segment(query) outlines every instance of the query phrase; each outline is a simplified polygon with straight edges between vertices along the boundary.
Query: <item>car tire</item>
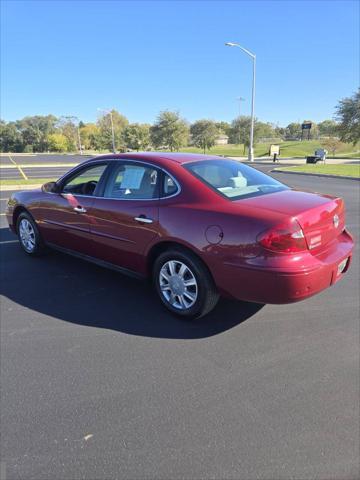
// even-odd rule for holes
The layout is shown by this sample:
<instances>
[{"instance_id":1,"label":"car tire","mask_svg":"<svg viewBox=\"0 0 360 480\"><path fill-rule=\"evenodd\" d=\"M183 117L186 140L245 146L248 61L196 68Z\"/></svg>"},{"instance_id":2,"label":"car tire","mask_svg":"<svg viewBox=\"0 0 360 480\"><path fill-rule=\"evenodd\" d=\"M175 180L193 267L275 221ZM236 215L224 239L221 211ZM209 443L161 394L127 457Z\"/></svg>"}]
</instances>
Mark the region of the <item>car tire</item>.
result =
<instances>
[{"instance_id":1,"label":"car tire","mask_svg":"<svg viewBox=\"0 0 360 480\"><path fill-rule=\"evenodd\" d=\"M26 212L22 212L17 219L16 228L17 233L20 244L23 250L27 255L34 256L39 256L44 252L45 248L43 243L38 229L36 224L34 220L30 214Z\"/></svg>"},{"instance_id":2,"label":"car tire","mask_svg":"<svg viewBox=\"0 0 360 480\"><path fill-rule=\"evenodd\" d=\"M162 303L168 310L177 315L187 319L197 319L209 313L215 306L220 298L210 273L206 267L198 257L190 252L179 249L171 249L160 254L154 262L153 273L153 282L158 295Z\"/></svg>"}]
</instances>

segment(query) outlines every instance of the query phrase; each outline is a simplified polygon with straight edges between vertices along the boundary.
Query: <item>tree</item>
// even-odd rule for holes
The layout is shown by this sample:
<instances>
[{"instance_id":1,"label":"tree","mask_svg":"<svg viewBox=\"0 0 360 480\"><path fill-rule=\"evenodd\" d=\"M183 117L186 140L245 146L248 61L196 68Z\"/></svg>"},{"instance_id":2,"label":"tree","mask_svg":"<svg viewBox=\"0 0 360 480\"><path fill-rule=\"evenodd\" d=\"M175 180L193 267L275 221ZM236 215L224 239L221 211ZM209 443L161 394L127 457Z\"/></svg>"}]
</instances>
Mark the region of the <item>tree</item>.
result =
<instances>
[{"instance_id":1,"label":"tree","mask_svg":"<svg viewBox=\"0 0 360 480\"><path fill-rule=\"evenodd\" d=\"M76 122L76 117L70 116L64 116L59 119L57 126L60 133L66 137L67 142L67 146L66 150L70 153L79 149L78 140L78 132L77 130L78 126Z\"/></svg>"},{"instance_id":2,"label":"tree","mask_svg":"<svg viewBox=\"0 0 360 480\"><path fill-rule=\"evenodd\" d=\"M336 151L340 149L343 144L342 143L339 139L334 137L330 137L330 138L323 142L323 146L332 153L332 156L335 156Z\"/></svg>"},{"instance_id":3,"label":"tree","mask_svg":"<svg viewBox=\"0 0 360 480\"><path fill-rule=\"evenodd\" d=\"M322 136L326 136L331 137L336 135L338 130L338 123L332 120L325 120L319 123L318 122L318 126L319 134Z\"/></svg>"},{"instance_id":4,"label":"tree","mask_svg":"<svg viewBox=\"0 0 360 480\"><path fill-rule=\"evenodd\" d=\"M126 147L139 151L140 150L146 150L150 143L150 126L147 124L142 124L136 123L127 126L124 131L124 139Z\"/></svg>"},{"instance_id":5,"label":"tree","mask_svg":"<svg viewBox=\"0 0 360 480\"><path fill-rule=\"evenodd\" d=\"M230 136L231 129L231 125L228 122L222 121L218 122L215 122L215 124L220 134L221 133L222 133L228 136Z\"/></svg>"},{"instance_id":6,"label":"tree","mask_svg":"<svg viewBox=\"0 0 360 480\"><path fill-rule=\"evenodd\" d=\"M296 139L300 139L301 137L302 131L301 124L296 122L293 122L286 126L286 138Z\"/></svg>"},{"instance_id":7,"label":"tree","mask_svg":"<svg viewBox=\"0 0 360 480\"><path fill-rule=\"evenodd\" d=\"M98 127L93 123L89 123L85 124L81 121L79 125L80 129L80 135L81 143L86 150L92 149L97 150L99 146L99 139L100 131Z\"/></svg>"},{"instance_id":8,"label":"tree","mask_svg":"<svg viewBox=\"0 0 360 480\"><path fill-rule=\"evenodd\" d=\"M271 123L266 123L258 121L256 121L255 126L256 133L256 137L259 139L265 139L274 138L275 134L274 128L273 127Z\"/></svg>"},{"instance_id":9,"label":"tree","mask_svg":"<svg viewBox=\"0 0 360 480\"><path fill-rule=\"evenodd\" d=\"M112 134L111 117L109 113L105 113L100 116L97 122L97 126L99 130L99 147L105 149L112 150ZM116 150L124 150L125 148L123 134L125 129L128 125L128 121L127 118L114 109L111 110L112 120L114 128L115 146Z\"/></svg>"},{"instance_id":10,"label":"tree","mask_svg":"<svg viewBox=\"0 0 360 480\"><path fill-rule=\"evenodd\" d=\"M68 148L68 140L66 136L60 133L52 133L54 134L50 134L48 138L49 150L55 152L66 152Z\"/></svg>"},{"instance_id":11,"label":"tree","mask_svg":"<svg viewBox=\"0 0 360 480\"><path fill-rule=\"evenodd\" d=\"M16 128L18 129L22 136L24 148L30 146L32 151L41 152L48 150L48 137L50 134L55 132L55 126L57 121L56 117L52 115L42 116L36 115L38 116L28 116L16 122Z\"/></svg>"},{"instance_id":12,"label":"tree","mask_svg":"<svg viewBox=\"0 0 360 480\"><path fill-rule=\"evenodd\" d=\"M336 108L336 117L340 123L339 128L340 140L347 142L351 142L355 145L356 143L360 141L360 87L357 92L351 97L343 98L345 99L340 100Z\"/></svg>"},{"instance_id":13,"label":"tree","mask_svg":"<svg viewBox=\"0 0 360 480\"><path fill-rule=\"evenodd\" d=\"M245 148L249 148L250 144L251 116L240 116L233 120L231 125L230 136L230 143L235 144L244 144L244 154L245 152ZM265 124L255 119L254 124L254 129L253 140L254 146L259 138L259 134L265 133L269 133L269 130L265 131L264 126L267 130L269 124Z\"/></svg>"},{"instance_id":14,"label":"tree","mask_svg":"<svg viewBox=\"0 0 360 480\"><path fill-rule=\"evenodd\" d=\"M190 130L192 137L192 141L194 145L198 147L203 149L204 153L208 149L215 145L215 141L218 135L219 135L219 131L214 121L203 119L205 120L199 120L192 124Z\"/></svg>"},{"instance_id":15,"label":"tree","mask_svg":"<svg viewBox=\"0 0 360 480\"><path fill-rule=\"evenodd\" d=\"M276 126L274 130L275 137L278 138L284 139L286 134L286 128L281 127L277 126Z\"/></svg>"},{"instance_id":16,"label":"tree","mask_svg":"<svg viewBox=\"0 0 360 480\"><path fill-rule=\"evenodd\" d=\"M231 124L231 128L229 134L229 140L231 144L244 144L244 152L245 150L245 146L249 146L250 133L251 117L247 116L239 116L233 120Z\"/></svg>"},{"instance_id":17,"label":"tree","mask_svg":"<svg viewBox=\"0 0 360 480\"><path fill-rule=\"evenodd\" d=\"M19 152L23 151L23 141L21 133L18 129L15 122L11 122L7 123L1 120L0 123L0 148L1 152Z\"/></svg>"},{"instance_id":18,"label":"tree","mask_svg":"<svg viewBox=\"0 0 360 480\"><path fill-rule=\"evenodd\" d=\"M189 133L189 127L185 120L181 118L178 112L162 111L159 115L156 122L150 129L151 142L156 147L164 146L168 148L172 151L177 150L187 144Z\"/></svg>"}]
</instances>

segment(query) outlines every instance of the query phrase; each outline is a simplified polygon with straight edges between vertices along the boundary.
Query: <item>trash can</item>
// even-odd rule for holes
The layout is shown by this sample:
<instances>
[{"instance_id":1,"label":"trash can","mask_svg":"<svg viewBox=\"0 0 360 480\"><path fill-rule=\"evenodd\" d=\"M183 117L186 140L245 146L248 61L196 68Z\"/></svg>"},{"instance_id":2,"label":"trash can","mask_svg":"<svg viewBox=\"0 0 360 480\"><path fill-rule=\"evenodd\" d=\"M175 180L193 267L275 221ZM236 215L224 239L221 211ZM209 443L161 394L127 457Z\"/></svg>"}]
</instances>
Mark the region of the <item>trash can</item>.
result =
<instances>
[{"instance_id":1,"label":"trash can","mask_svg":"<svg viewBox=\"0 0 360 480\"><path fill-rule=\"evenodd\" d=\"M307 157L306 158L306 163L309 164L315 164L319 161L321 161L321 158L317 156L309 156Z\"/></svg>"}]
</instances>

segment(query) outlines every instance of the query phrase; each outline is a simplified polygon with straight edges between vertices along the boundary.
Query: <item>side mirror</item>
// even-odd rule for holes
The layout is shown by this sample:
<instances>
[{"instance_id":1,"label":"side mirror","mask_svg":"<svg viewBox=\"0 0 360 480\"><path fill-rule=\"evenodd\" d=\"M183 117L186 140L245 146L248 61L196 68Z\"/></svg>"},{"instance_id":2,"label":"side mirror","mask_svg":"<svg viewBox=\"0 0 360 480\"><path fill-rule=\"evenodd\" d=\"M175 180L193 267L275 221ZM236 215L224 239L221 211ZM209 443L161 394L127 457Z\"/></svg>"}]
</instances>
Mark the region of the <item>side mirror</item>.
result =
<instances>
[{"instance_id":1,"label":"side mirror","mask_svg":"<svg viewBox=\"0 0 360 480\"><path fill-rule=\"evenodd\" d=\"M56 182L52 181L53 182L48 182L43 185L42 187L42 191L46 193L58 193L58 186Z\"/></svg>"}]
</instances>

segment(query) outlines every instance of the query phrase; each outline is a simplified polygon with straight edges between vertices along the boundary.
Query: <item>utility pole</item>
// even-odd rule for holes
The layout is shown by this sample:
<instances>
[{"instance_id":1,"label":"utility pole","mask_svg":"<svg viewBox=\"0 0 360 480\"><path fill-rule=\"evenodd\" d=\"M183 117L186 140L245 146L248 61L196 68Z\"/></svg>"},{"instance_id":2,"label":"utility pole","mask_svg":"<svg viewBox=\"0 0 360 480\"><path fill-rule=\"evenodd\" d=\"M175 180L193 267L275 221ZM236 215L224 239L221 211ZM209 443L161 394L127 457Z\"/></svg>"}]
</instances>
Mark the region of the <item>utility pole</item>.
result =
<instances>
[{"instance_id":1,"label":"utility pole","mask_svg":"<svg viewBox=\"0 0 360 480\"><path fill-rule=\"evenodd\" d=\"M252 53L248 50L236 43L228 42L224 44L227 46L240 48L242 51L252 58L253 64L253 68L252 91L251 114L250 137L250 142L248 160L253 163L254 160L254 151L253 147L254 129L254 124L255 102L255 97L256 75L256 55Z\"/></svg>"}]
</instances>

